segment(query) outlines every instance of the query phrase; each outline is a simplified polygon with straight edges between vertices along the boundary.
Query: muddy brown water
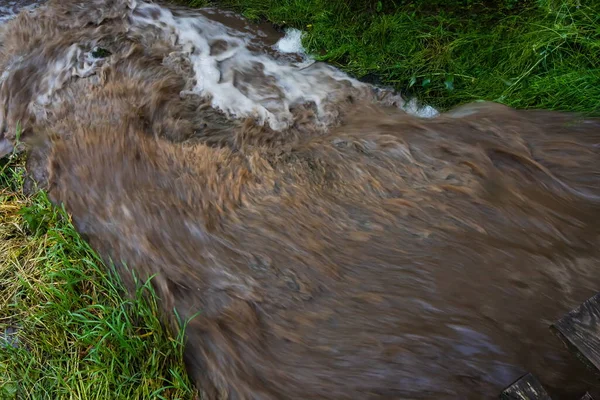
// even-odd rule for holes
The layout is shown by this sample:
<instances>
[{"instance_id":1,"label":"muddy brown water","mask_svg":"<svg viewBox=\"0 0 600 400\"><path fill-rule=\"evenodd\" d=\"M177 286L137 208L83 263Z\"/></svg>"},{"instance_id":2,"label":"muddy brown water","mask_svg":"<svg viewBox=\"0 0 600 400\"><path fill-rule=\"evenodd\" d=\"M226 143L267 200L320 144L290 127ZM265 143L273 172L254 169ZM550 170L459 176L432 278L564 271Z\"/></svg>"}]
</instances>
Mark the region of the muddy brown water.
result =
<instances>
[{"instance_id":1,"label":"muddy brown water","mask_svg":"<svg viewBox=\"0 0 600 400\"><path fill-rule=\"evenodd\" d=\"M36 11L24 13L0 29L0 100L4 147L13 144L16 122L22 122L30 175L72 214L77 229L106 260L113 262L130 290L135 286L125 263L143 279L152 274L166 322L174 325L173 307L183 319L200 312L187 326L185 356L190 376L209 399L496 399L501 389L527 371L536 374L556 399L573 399L589 390L597 396L598 384L549 331L548 326L598 291L600 280L600 121L547 111L517 111L492 103L470 104L432 119L418 118L397 108L402 98L360 83L325 65L297 66L285 55L278 56L252 27L228 29L199 13L136 1L53 1Z\"/></svg>"}]
</instances>

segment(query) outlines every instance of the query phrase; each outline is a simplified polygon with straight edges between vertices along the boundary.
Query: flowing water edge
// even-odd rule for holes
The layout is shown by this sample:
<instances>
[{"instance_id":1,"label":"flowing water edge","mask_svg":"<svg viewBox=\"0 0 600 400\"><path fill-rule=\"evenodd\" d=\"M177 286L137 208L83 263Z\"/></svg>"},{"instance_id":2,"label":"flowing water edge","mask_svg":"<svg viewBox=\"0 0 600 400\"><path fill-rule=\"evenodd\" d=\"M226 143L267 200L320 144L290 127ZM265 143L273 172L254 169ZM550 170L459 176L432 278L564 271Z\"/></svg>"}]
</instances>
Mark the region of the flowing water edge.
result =
<instances>
[{"instance_id":1,"label":"flowing water edge","mask_svg":"<svg viewBox=\"0 0 600 400\"><path fill-rule=\"evenodd\" d=\"M358 90L372 90L384 92L390 102L412 114L424 117L435 117L438 113L433 107L419 105L416 99L406 102L400 95L364 84L337 69L321 63L316 63L305 53L301 43L302 32L290 28L283 37L268 24L253 26L247 21L231 12L210 8L193 11L180 12L156 4L131 1L129 15L132 29L156 28L177 45L195 74L183 94L207 96L211 98L211 106L222 111L231 118L255 117L261 124L266 122L273 130L285 130L293 120L290 108L311 101L317 109L319 116L316 120L326 125L336 116L328 114L327 108L328 98L343 84ZM36 103L29 107L43 107L53 100L53 92L60 89L65 81L73 77L85 77L94 74L103 62L93 56L94 48L86 51L74 43L60 59L55 59L53 67L44 78L46 90L38 93ZM19 11L32 11L43 3L30 1L9 1L0 6L0 23L14 18ZM7 77L10 67L0 77L0 83ZM0 125L4 130L5 116L0 115ZM243 74L242 82L235 83ZM5 153L8 148L4 142Z\"/></svg>"}]
</instances>

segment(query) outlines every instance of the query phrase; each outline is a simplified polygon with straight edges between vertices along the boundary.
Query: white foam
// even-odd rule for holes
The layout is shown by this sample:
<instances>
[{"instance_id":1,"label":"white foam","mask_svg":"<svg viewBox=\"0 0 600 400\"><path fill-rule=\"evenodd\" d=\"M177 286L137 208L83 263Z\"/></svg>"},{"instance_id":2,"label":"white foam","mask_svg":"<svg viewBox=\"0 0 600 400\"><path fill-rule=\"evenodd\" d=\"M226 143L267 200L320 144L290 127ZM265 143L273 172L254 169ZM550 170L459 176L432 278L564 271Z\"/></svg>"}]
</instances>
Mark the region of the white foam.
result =
<instances>
[{"instance_id":1,"label":"white foam","mask_svg":"<svg viewBox=\"0 0 600 400\"><path fill-rule=\"evenodd\" d=\"M305 50L302 44L302 39L305 33L295 28L288 28L285 32L285 36L278 41L275 45L275 49L283 53L294 53L305 54Z\"/></svg>"},{"instance_id":2,"label":"white foam","mask_svg":"<svg viewBox=\"0 0 600 400\"><path fill-rule=\"evenodd\" d=\"M418 100L414 98L404 104L401 108L408 113L422 118L433 118L439 115L438 110L428 105L419 105Z\"/></svg>"},{"instance_id":3,"label":"white foam","mask_svg":"<svg viewBox=\"0 0 600 400\"><path fill-rule=\"evenodd\" d=\"M284 130L292 121L291 106L314 101L318 114L327 120L325 105L328 98L340 91L343 87L366 88L366 85L348 76L335 68L323 65L299 66L277 60L265 54L257 54L249 50L248 45L252 38L249 34L236 31L222 24L200 15L186 16L176 16L168 9L155 4L139 2L131 14L132 28L141 28L150 25L163 29L165 33L173 32L184 56L189 58L194 70L196 81L195 88L184 94L197 94L211 99L212 106L235 118L254 117L261 123L268 123L273 130ZM250 71L256 79L256 68L262 69L263 78L253 80L252 85L245 85L246 93L234 85L235 77ZM211 54L211 44L218 40L227 43L227 49L222 53ZM160 16L156 19L149 16L158 12Z\"/></svg>"},{"instance_id":4,"label":"white foam","mask_svg":"<svg viewBox=\"0 0 600 400\"><path fill-rule=\"evenodd\" d=\"M9 6L0 6L0 24L8 21L12 19L16 16L16 12L14 11L13 7Z\"/></svg>"},{"instance_id":5,"label":"white foam","mask_svg":"<svg viewBox=\"0 0 600 400\"><path fill-rule=\"evenodd\" d=\"M274 48L281 53L294 53L302 55L304 62L298 63L272 57L265 52L250 51L250 45L256 37L254 33L236 30L199 13L175 13L168 8L156 4L138 0L128 0L130 30L143 32L150 26L156 27L178 47L178 54L189 60L194 72L194 79L189 90L181 94L206 97L213 106L233 118L252 117L276 130L284 130L294 121L290 110L295 106L312 102L316 107L318 121L326 126L335 115L327 105L332 101L346 97L353 91L371 91L373 87L352 78L338 69L322 63L315 63L313 59L306 55L302 46L302 37L304 33L296 29L288 29L284 37L275 44ZM53 101L54 93L73 77L86 77L94 74L103 61L94 58L78 45L74 45L50 64L41 86L41 91L31 106L40 110ZM437 111L430 106L419 107L415 101L406 103L397 95L396 106L403 108L409 113L424 117L437 116ZM217 42L226 44L226 46L214 46Z\"/></svg>"},{"instance_id":6,"label":"white foam","mask_svg":"<svg viewBox=\"0 0 600 400\"><path fill-rule=\"evenodd\" d=\"M36 3L25 5L19 5L14 1L10 1L12 2L8 2L8 5L0 5L0 24L6 23L17 16L19 12L26 11L30 11L34 9L40 5Z\"/></svg>"},{"instance_id":7,"label":"white foam","mask_svg":"<svg viewBox=\"0 0 600 400\"><path fill-rule=\"evenodd\" d=\"M415 115L416 115L423 118L433 118L439 115L439 111L433 107L428 105L425 106L419 109Z\"/></svg>"},{"instance_id":8,"label":"white foam","mask_svg":"<svg viewBox=\"0 0 600 400\"><path fill-rule=\"evenodd\" d=\"M52 100L54 93L61 89L67 81L73 77L79 77L83 78L88 77L94 74L98 68L104 61L102 58L96 58L91 55L94 50L87 52L82 49L79 45L73 43L66 51L63 56L56 59L50 66L47 72L44 76L40 86L46 89L39 93L35 101L38 105L48 105Z\"/></svg>"}]
</instances>

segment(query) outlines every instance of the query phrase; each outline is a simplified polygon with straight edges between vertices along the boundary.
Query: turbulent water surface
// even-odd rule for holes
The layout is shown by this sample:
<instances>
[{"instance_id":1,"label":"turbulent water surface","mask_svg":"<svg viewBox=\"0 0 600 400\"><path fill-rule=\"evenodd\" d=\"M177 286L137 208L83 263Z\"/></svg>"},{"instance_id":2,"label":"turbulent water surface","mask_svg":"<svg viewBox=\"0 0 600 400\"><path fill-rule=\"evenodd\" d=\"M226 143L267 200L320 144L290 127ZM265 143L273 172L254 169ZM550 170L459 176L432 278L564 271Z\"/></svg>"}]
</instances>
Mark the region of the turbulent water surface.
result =
<instances>
[{"instance_id":1,"label":"turbulent water surface","mask_svg":"<svg viewBox=\"0 0 600 400\"><path fill-rule=\"evenodd\" d=\"M0 23L3 23L13 18L21 11L30 10L34 8L39 4L39 0L0 0Z\"/></svg>"},{"instance_id":2,"label":"turbulent water surface","mask_svg":"<svg viewBox=\"0 0 600 400\"><path fill-rule=\"evenodd\" d=\"M471 104L444 114L405 100L399 94L363 83L328 65L314 61L301 50L299 31L279 32L267 24L255 25L232 13L210 8L196 10L137 0L55 0L8 17L0 29L0 153L12 151L18 125L28 154L29 190L36 183L47 189L53 202L64 204L79 231L106 260L114 262L130 290L135 289L125 263L144 279L152 275L167 323L174 324L173 308L183 319L201 313L188 324L185 357L190 376L208 398L251 399L469 399L496 398L500 390L527 371L535 373L556 398L573 398L599 388L547 328L550 324L595 293L599 286L600 122L552 112L517 111L492 103Z\"/></svg>"}]
</instances>

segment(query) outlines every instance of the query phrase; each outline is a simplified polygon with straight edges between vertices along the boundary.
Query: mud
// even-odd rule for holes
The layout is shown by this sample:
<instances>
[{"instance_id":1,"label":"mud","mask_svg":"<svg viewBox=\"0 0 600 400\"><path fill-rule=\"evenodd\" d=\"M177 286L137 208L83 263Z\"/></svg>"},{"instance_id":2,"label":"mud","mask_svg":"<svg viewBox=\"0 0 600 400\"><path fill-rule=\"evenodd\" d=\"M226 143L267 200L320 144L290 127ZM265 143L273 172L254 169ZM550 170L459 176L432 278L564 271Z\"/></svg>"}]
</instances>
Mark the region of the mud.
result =
<instances>
[{"instance_id":1,"label":"mud","mask_svg":"<svg viewBox=\"0 0 600 400\"><path fill-rule=\"evenodd\" d=\"M253 35L196 18L177 20L194 12L137 2L57 1L11 21L0 31L0 104L4 143L14 143L14 127L20 122L29 153L28 171L57 204L65 204L78 230L105 259L114 263L130 291L135 289L129 267L142 279L157 273L154 282L166 322L176 327L173 309L184 319L196 315L187 326L185 356L189 374L209 399L496 399L501 389L527 371L537 375L555 399L579 398L586 389L597 395L599 387L547 328L550 324L594 294L599 287L600 121L548 111L517 111L492 103L471 104L433 118L421 118L402 111L403 98L357 81L319 62L307 67L269 54L270 42L250 44ZM230 54L218 61L219 49Z\"/></svg>"}]
</instances>

